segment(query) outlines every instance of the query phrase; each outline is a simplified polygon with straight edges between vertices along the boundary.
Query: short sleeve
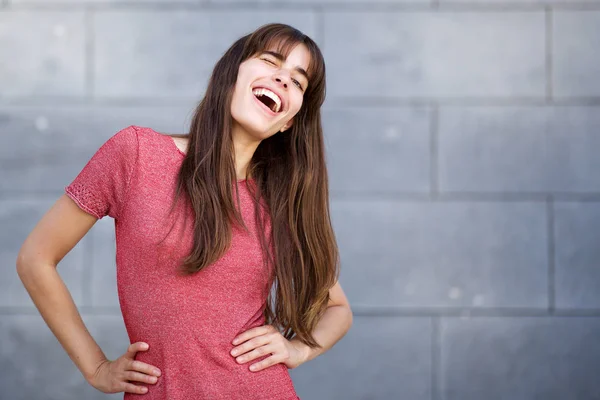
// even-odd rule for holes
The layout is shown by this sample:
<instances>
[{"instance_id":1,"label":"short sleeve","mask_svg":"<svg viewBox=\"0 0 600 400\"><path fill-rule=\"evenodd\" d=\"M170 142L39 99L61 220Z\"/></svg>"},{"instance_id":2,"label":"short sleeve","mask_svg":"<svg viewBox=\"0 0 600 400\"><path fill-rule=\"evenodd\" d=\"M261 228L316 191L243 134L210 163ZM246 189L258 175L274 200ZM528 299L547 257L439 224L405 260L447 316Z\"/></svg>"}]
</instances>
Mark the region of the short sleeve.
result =
<instances>
[{"instance_id":1,"label":"short sleeve","mask_svg":"<svg viewBox=\"0 0 600 400\"><path fill-rule=\"evenodd\" d=\"M71 183L65 187L65 193L83 210L99 219L107 215L117 220L126 201L130 182L138 157L138 143L137 130L133 125L121 130L108 139L95 153Z\"/></svg>"}]
</instances>

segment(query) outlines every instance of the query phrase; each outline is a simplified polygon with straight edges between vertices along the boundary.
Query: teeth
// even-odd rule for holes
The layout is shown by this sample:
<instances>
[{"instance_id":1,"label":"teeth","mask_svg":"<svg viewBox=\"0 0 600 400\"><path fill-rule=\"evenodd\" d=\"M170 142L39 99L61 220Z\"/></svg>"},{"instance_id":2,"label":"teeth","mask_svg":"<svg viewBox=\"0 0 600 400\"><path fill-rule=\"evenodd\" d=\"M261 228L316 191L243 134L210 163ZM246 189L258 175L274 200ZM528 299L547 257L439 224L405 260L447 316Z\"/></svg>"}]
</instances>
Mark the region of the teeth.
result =
<instances>
[{"instance_id":1,"label":"teeth","mask_svg":"<svg viewBox=\"0 0 600 400\"><path fill-rule=\"evenodd\" d=\"M281 100L278 95L271 91L267 89L263 88L253 89L253 94L256 96L265 95L272 99L275 102L276 106L274 111L278 113L281 107Z\"/></svg>"}]
</instances>

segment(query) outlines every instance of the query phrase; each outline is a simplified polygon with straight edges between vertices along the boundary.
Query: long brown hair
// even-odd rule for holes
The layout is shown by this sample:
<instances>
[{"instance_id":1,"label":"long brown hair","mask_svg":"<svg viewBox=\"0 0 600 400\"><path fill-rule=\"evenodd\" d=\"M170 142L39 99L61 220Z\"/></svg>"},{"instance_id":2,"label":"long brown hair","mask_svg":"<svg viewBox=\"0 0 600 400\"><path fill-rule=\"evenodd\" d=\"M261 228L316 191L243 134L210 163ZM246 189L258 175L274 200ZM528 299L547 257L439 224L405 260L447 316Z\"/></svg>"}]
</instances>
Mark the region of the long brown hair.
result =
<instances>
[{"instance_id":1,"label":"long brown hair","mask_svg":"<svg viewBox=\"0 0 600 400\"><path fill-rule=\"evenodd\" d=\"M178 175L175 204L182 192L186 194L195 214L193 251L183 261L180 272L187 275L196 273L219 259L229 248L232 236L231 223L247 229L234 200L234 188L237 199L236 177L232 135L231 100L240 64L247 59L274 46L286 57L296 44L304 44L309 50L311 61L307 71L311 80L304 94L303 104L290 128L261 141L254 153L246 171L246 177L252 176L255 185L247 185L254 197L256 222L261 232L265 232L265 222L261 216L261 207L269 214L271 222L270 243L263 235L259 235L263 254L275 270L264 315L268 323L277 327L288 340L294 336L310 347L320 347L311 334L329 301L329 290L339 278L339 254L330 218L328 183L320 109L325 99L325 66L321 51L313 40L291 26L277 23L262 26L252 33L242 37L229 48L215 65L204 97L196 108L190 127L189 135L169 135L173 137L189 137L188 150Z\"/></svg>"}]
</instances>

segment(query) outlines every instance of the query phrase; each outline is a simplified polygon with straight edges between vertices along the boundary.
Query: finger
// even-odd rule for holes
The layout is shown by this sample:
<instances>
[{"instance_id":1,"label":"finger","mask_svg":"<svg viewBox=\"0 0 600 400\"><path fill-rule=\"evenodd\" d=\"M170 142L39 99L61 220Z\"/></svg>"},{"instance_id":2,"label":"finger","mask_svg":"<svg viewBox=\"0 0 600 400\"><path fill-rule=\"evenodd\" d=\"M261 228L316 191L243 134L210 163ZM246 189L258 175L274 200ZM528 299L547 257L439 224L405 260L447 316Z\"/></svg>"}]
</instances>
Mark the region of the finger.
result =
<instances>
[{"instance_id":1,"label":"finger","mask_svg":"<svg viewBox=\"0 0 600 400\"><path fill-rule=\"evenodd\" d=\"M124 382L123 383L121 390L123 392L132 393L143 394L147 392L148 388L144 386L135 385L130 383Z\"/></svg>"},{"instance_id":2,"label":"finger","mask_svg":"<svg viewBox=\"0 0 600 400\"><path fill-rule=\"evenodd\" d=\"M232 344L236 345L254 337L265 334L273 332L276 330L272 325L265 325L256 327L244 332L236 337L232 342Z\"/></svg>"},{"instance_id":3,"label":"finger","mask_svg":"<svg viewBox=\"0 0 600 400\"><path fill-rule=\"evenodd\" d=\"M270 337L266 336L267 335L263 335L254 338L246 342L239 346L235 347L231 350L231 355L236 357L253 350L258 347L263 346L270 343Z\"/></svg>"},{"instance_id":4,"label":"finger","mask_svg":"<svg viewBox=\"0 0 600 400\"><path fill-rule=\"evenodd\" d=\"M155 383L157 382L158 378L155 376L144 374L139 372L131 371L126 371L125 376L126 380L130 381L134 381L154 384Z\"/></svg>"},{"instance_id":5,"label":"finger","mask_svg":"<svg viewBox=\"0 0 600 400\"><path fill-rule=\"evenodd\" d=\"M275 354L258 362L250 365L249 368L251 371L255 372L266 369L267 368L273 365L280 363L281 361L277 354Z\"/></svg>"},{"instance_id":6,"label":"finger","mask_svg":"<svg viewBox=\"0 0 600 400\"><path fill-rule=\"evenodd\" d=\"M127 370L142 372L149 375L153 375L157 376L157 377L161 375L161 371L157 368L148 364L142 362L137 360L133 360L128 366Z\"/></svg>"},{"instance_id":7,"label":"finger","mask_svg":"<svg viewBox=\"0 0 600 400\"><path fill-rule=\"evenodd\" d=\"M144 351L148 350L149 346L147 343L141 342L138 342L131 344L128 348L125 355L129 358L133 359L138 351Z\"/></svg>"},{"instance_id":8,"label":"finger","mask_svg":"<svg viewBox=\"0 0 600 400\"><path fill-rule=\"evenodd\" d=\"M268 354L276 354L275 346L271 345L266 345L257 348L250 352L242 355L236 358L236 361L241 364L251 361Z\"/></svg>"}]
</instances>

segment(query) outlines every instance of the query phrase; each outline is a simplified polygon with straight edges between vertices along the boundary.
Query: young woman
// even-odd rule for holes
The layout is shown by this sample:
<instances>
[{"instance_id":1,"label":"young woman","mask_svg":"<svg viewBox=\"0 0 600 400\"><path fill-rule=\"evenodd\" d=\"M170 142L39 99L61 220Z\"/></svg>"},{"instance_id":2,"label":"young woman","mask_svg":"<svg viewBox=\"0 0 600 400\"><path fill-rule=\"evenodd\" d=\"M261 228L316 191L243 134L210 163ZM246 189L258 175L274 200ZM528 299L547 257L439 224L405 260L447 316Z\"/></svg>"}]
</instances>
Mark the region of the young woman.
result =
<instances>
[{"instance_id":1,"label":"young woman","mask_svg":"<svg viewBox=\"0 0 600 400\"><path fill-rule=\"evenodd\" d=\"M16 270L46 323L90 384L104 393L125 392L125 400L144 393L147 399L241 399L298 400L288 371L330 349L351 328L352 312L339 283L339 257L329 212L328 186L320 112L325 96L325 67L322 54L313 40L286 24L268 24L237 40L216 64L204 97L197 108L188 135L165 135L146 127L130 126L119 131L103 144L31 233L19 252ZM115 219L118 298L131 345L119 359L109 361L85 327L67 290L56 271L56 265L99 219L107 215Z\"/></svg>"}]
</instances>

